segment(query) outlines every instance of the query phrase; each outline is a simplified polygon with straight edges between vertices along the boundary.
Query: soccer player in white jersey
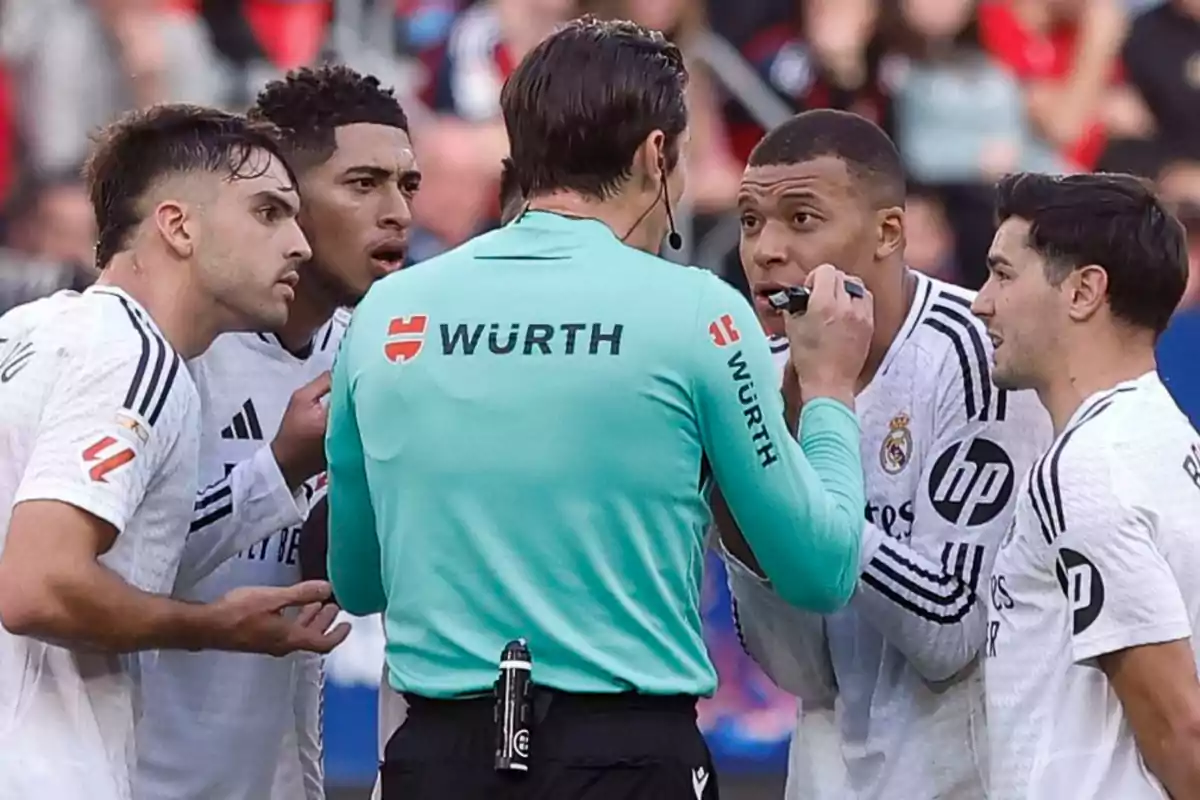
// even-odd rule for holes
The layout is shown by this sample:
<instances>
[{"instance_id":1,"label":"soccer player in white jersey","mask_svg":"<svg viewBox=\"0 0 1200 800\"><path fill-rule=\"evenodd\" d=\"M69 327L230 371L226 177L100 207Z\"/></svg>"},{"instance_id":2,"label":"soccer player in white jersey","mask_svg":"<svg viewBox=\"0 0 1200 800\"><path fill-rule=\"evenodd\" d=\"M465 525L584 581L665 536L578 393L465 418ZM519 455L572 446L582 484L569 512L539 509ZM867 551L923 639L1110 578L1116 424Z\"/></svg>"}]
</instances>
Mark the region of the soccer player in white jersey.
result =
<instances>
[{"instance_id":1,"label":"soccer player in white jersey","mask_svg":"<svg viewBox=\"0 0 1200 800\"><path fill-rule=\"evenodd\" d=\"M995 382L1002 387L1035 389L1053 420L1056 439L1019 486L1015 523L1002 542L992 577L985 672L991 753L991 799L1003 800L1143 800L1200 798L1200 700L1195 633L1200 613L1200 438L1170 396L1156 372L1155 344L1184 293L1189 267L1183 228L1136 177L1113 175L1050 176L1025 174L1004 178L997 191L999 227L989 255L990 277L973 304L995 345Z\"/></svg>"},{"instance_id":2,"label":"soccer player in white jersey","mask_svg":"<svg viewBox=\"0 0 1200 800\"><path fill-rule=\"evenodd\" d=\"M874 296L876 328L855 404L863 434L867 489L860 582L849 608L823 618L788 606L757 573L753 555L717 503L738 624L746 647L778 685L800 697L801 719L793 745L787 797L799 800L976 800L984 797L983 687L976 657L984 641L987 577L996 548L1011 518L1019 478L1048 441L1049 424L1033 393L1002 392L991 383L991 350L982 326L970 313L971 293L907 269L903 261L905 180L896 147L878 127L854 114L823 110L798 115L768 134L752 152L739 195L742 260L763 325L775 336L781 369L788 356L780 318L766 297L786 285L802 285L809 272L826 261L861 279ZM790 412L797 413L805 391L789 370L785 391Z\"/></svg>"},{"instance_id":3,"label":"soccer player in white jersey","mask_svg":"<svg viewBox=\"0 0 1200 800\"><path fill-rule=\"evenodd\" d=\"M280 324L286 319L299 264L310 252L295 219L298 196L271 132L240 117L209 109L176 105L155 107L117 122L101 136L88 164L87 181L98 226L97 265L104 271L96 286L81 294L66 292L12 310L0 320L0 661L0 797L66 800L128 800L133 762L134 726L140 703L135 671L123 654L150 648L216 648L281 655L300 648L328 651L347 631L324 632L337 608L316 602L329 597L327 584L240 590L206 605L169 600L195 496L199 400L184 360L201 354L220 332ZM310 603L293 622L277 613L289 605Z\"/></svg>"},{"instance_id":4,"label":"soccer player in white jersey","mask_svg":"<svg viewBox=\"0 0 1200 800\"><path fill-rule=\"evenodd\" d=\"M246 333L223 337L192 366L205 411L201 434L201 479L207 486L198 499L176 588L177 596L204 603L236 587L261 584L287 586L301 581L301 530L310 507L323 493L325 411L321 400L328 388L328 372L353 306L376 279L400 268L406 255L411 203L420 183L404 112L390 89L341 65L297 71L263 89L249 115L283 129L285 157L296 172L303 205L299 219L314 254L302 272L288 321L267 334ZM138 727L139 758L135 800L320 800L324 795L320 722L321 664L319 656L299 653L284 659L245 654L165 652L144 669L147 708Z\"/></svg>"}]
</instances>

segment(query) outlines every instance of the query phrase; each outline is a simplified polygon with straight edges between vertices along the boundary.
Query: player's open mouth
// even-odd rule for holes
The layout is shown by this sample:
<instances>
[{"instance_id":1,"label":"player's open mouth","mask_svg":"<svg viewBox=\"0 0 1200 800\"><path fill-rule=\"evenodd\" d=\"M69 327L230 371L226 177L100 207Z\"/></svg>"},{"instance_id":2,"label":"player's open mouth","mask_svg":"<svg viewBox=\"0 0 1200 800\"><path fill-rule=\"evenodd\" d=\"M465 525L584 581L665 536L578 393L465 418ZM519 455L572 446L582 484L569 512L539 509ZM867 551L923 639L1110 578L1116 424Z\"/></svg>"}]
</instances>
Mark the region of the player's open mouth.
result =
<instances>
[{"instance_id":1,"label":"player's open mouth","mask_svg":"<svg viewBox=\"0 0 1200 800\"><path fill-rule=\"evenodd\" d=\"M777 314L781 313L770 304L769 297L783 289L788 288L785 284L775 281L756 283L752 285L752 293L754 305L757 311L761 314Z\"/></svg>"},{"instance_id":2,"label":"player's open mouth","mask_svg":"<svg viewBox=\"0 0 1200 800\"><path fill-rule=\"evenodd\" d=\"M379 273L385 275L395 272L403 267L407 254L407 244L400 239L379 244L370 251L370 256Z\"/></svg>"}]
</instances>

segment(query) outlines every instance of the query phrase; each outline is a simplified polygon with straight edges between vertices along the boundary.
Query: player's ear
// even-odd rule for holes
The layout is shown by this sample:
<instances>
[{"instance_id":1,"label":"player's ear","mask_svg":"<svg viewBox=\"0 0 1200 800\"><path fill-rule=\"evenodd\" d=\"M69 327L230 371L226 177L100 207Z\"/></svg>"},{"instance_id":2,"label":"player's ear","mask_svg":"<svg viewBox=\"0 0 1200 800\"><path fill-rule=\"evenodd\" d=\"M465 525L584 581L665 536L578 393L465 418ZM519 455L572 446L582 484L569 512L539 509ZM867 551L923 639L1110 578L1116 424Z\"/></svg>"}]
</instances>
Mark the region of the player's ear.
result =
<instances>
[{"instance_id":1,"label":"player's ear","mask_svg":"<svg viewBox=\"0 0 1200 800\"><path fill-rule=\"evenodd\" d=\"M156 205L153 212L153 221L159 234L168 248L180 258L190 258L194 250L194 232L190 229L193 223L188 207L185 203L174 200L163 200Z\"/></svg>"},{"instance_id":2,"label":"player's ear","mask_svg":"<svg viewBox=\"0 0 1200 800\"><path fill-rule=\"evenodd\" d=\"M875 252L875 260L884 261L898 251L902 251L904 247L905 235L905 213L903 208L894 206L882 209L876 212L878 237Z\"/></svg>"},{"instance_id":3,"label":"player's ear","mask_svg":"<svg viewBox=\"0 0 1200 800\"><path fill-rule=\"evenodd\" d=\"M1108 293L1108 272L1101 266L1092 264L1080 267L1072 271L1065 279L1063 287L1068 303L1068 315L1073 321L1082 322L1089 319L1106 304Z\"/></svg>"}]
</instances>

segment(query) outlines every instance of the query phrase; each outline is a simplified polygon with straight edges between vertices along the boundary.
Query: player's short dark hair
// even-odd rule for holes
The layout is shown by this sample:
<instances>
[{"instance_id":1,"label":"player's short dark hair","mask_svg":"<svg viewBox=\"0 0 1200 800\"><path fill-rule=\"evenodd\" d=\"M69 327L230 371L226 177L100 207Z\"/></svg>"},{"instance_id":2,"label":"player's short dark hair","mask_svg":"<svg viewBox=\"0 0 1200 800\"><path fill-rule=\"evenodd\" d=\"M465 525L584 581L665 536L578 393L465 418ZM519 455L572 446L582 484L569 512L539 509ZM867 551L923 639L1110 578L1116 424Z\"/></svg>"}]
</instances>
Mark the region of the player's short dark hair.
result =
<instances>
[{"instance_id":1,"label":"player's short dark hair","mask_svg":"<svg viewBox=\"0 0 1200 800\"><path fill-rule=\"evenodd\" d=\"M409 131L408 119L392 89L384 87L376 77L359 73L343 65L326 65L315 68L303 68L289 72L284 78L268 83L258 95L247 115L252 119L263 119L283 130L289 156L301 167L325 163L336 149L336 128L361 123L377 124Z\"/></svg>"},{"instance_id":2,"label":"player's short dark hair","mask_svg":"<svg viewBox=\"0 0 1200 800\"><path fill-rule=\"evenodd\" d=\"M499 190L499 200L501 212L500 220L501 224L506 224L518 215L525 202L525 197L521 190L511 159L506 156L502 161L502 167Z\"/></svg>"},{"instance_id":3,"label":"player's short dark hair","mask_svg":"<svg viewBox=\"0 0 1200 800\"><path fill-rule=\"evenodd\" d=\"M894 142L878 125L863 117L849 112L829 109L819 109L804 112L794 116L771 130L755 147L749 156L748 165L753 167L800 164L822 157L832 157L844 162L853 177L861 181L880 206L902 206L905 200L906 176L900 154Z\"/></svg>"},{"instance_id":4,"label":"player's short dark hair","mask_svg":"<svg viewBox=\"0 0 1200 800\"><path fill-rule=\"evenodd\" d=\"M639 146L656 129L665 133L665 168L673 171L679 156L679 138L688 124L685 91L689 77L679 49L657 32L627 21L603 21L587 15L571 22L544 40L528 54L506 82L500 99L517 180L526 197L565 189L601 200L612 196L630 176L633 158Z\"/></svg>"},{"instance_id":5,"label":"player's short dark hair","mask_svg":"<svg viewBox=\"0 0 1200 800\"><path fill-rule=\"evenodd\" d=\"M252 178L263 173L270 165L262 164L252 171L251 160L256 151L264 151L284 161L275 126L211 108L185 104L162 104L126 114L96 135L93 149L84 167L84 176L97 227L96 265L100 270L106 267L115 254L127 248L130 234L141 223L145 210L139 203L155 183L170 175L200 171L224 174L231 178Z\"/></svg>"},{"instance_id":6,"label":"player's short dark hair","mask_svg":"<svg viewBox=\"0 0 1200 800\"><path fill-rule=\"evenodd\" d=\"M1057 285L1074 270L1087 265L1100 265L1108 273L1108 301L1114 316L1136 326L1162 333L1184 294L1188 276L1188 259L1184 227L1160 202L1149 184L1136 176L1117 174L1088 174L1057 176L1033 173L1020 173L1004 177L997 185L996 211L998 224L1013 217L1029 222L1028 245L1046 260L1048 278Z\"/></svg>"}]
</instances>

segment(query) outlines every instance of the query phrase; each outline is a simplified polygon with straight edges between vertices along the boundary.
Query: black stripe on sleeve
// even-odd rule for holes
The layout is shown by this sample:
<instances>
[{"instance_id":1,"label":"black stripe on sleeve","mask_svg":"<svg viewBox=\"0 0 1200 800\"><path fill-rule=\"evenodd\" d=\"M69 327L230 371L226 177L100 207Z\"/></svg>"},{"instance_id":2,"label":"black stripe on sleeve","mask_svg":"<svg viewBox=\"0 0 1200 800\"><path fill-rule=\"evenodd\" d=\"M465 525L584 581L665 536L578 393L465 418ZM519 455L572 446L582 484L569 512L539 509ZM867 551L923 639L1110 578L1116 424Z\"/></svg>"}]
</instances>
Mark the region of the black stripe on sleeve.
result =
<instances>
[{"instance_id":1,"label":"black stripe on sleeve","mask_svg":"<svg viewBox=\"0 0 1200 800\"><path fill-rule=\"evenodd\" d=\"M978 413L977 400L974 388L974 380L970 368L966 350L961 333L957 330L939 319L928 317L923 323L949 338L957 353L964 390L965 405L968 419L975 419Z\"/></svg>"},{"instance_id":2,"label":"black stripe on sleeve","mask_svg":"<svg viewBox=\"0 0 1200 800\"><path fill-rule=\"evenodd\" d=\"M946 304L945 300L950 303L969 306L969 300L944 292L939 294L938 300L931 309L931 314L940 315L942 321L949 323L960 330L960 339L955 343L963 348L959 353L960 368L966 369L965 361L973 360L979 385L979 421L986 421L991 418L993 388L991 379L988 353L979 324L969 313Z\"/></svg>"},{"instance_id":3,"label":"black stripe on sleeve","mask_svg":"<svg viewBox=\"0 0 1200 800\"><path fill-rule=\"evenodd\" d=\"M977 601L976 591L982 570L984 550L982 546L959 543L947 543L943 549L941 574L930 571L911 561L885 543L870 563L862 576L864 582L901 607L921 618L939 624L953 624L964 618Z\"/></svg>"},{"instance_id":4,"label":"black stripe on sleeve","mask_svg":"<svg viewBox=\"0 0 1200 800\"><path fill-rule=\"evenodd\" d=\"M129 319L131 324L141 340L141 352L134 376L127 390L123 404L123 408L133 411L139 395L141 391L144 377L151 355L151 347L150 340L141 322L129 304L122 297L120 301Z\"/></svg>"},{"instance_id":5,"label":"black stripe on sleeve","mask_svg":"<svg viewBox=\"0 0 1200 800\"><path fill-rule=\"evenodd\" d=\"M179 371L181 359L160 334L151 325L148 320L123 297L117 297L141 342L141 351L136 369L124 399L123 408L139 415L152 427L160 417ZM163 375L168 359L171 363Z\"/></svg>"}]
</instances>

